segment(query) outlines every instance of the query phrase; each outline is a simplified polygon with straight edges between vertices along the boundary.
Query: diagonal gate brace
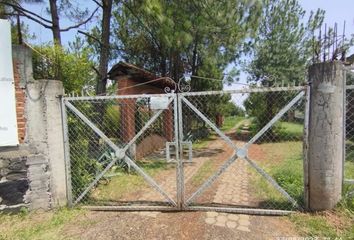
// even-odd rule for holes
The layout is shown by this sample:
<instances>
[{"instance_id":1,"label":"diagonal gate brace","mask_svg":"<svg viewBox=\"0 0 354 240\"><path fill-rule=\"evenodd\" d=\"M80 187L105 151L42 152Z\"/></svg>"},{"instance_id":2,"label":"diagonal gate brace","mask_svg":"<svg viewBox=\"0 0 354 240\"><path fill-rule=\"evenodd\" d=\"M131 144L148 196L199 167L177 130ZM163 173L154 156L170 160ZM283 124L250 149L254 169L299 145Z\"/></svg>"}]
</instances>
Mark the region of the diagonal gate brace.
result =
<instances>
[{"instance_id":1,"label":"diagonal gate brace","mask_svg":"<svg viewBox=\"0 0 354 240\"><path fill-rule=\"evenodd\" d=\"M148 175L132 160L128 157L125 153L130 146L147 130L152 123L154 123L159 116L164 110L157 111L153 116L145 125L136 135L124 148L120 148L109 139L101 130L68 101L64 101L65 105L72 111L94 131L98 135L116 152L117 158L114 158L96 178L91 183L80 195L75 201L74 204L78 203L97 183L104 175L115 163L119 158L124 160L128 164L136 170L146 181L166 199L172 206L178 206L173 199L169 197L167 193ZM171 98L168 103L169 104L174 100Z\"/></svg>"},{"instance_id":2,"label":"diagonal gate brace","mask_svg":"<svg viewBox=\"0 0 354 240\"><path fill-rule=\"evenodd\" d=\"M280 119L284 114L304 96L305 92L303 90L275 115L255 136L241 148L237 148L237 146L222 132L202 113L189 101L184 97L182 97L183 101L201 118L216 132L237 152L230 158L219 168L215 174L208 178L208 180L195 192L191 196L186 202L187 207L214 182L222 173L226 171L231 164L238 159L239 152L246 153L250 145L257 141L260 137ZM247 157L247 153L244 157L247 162L271 184L285 197L296 207L302 209L293 198L268 174L253 161Z\"/></svg>"}]
</instances>

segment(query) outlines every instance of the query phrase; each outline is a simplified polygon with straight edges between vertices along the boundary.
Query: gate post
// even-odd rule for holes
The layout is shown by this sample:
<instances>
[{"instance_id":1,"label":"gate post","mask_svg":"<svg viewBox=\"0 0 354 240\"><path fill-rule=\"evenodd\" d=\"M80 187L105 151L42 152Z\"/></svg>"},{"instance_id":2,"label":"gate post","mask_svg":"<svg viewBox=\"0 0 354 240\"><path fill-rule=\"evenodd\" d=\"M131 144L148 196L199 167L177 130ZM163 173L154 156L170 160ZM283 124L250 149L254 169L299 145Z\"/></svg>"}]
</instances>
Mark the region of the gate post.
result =
<instances>
[{"instance_id":1,"label":"gate post","mask_svg":"<svg viewBox=\"0 0 354 240\"><path fill-rule=\"evenodd\" d=\"M344 144L344 94L345 96L344 88L345 84L344 69L340 62L325 62L312 65L309 69L309 78L311 85L309 109L309 121L307 162L305 169L305 177L308 181L305 187L305 200L306 208L312 211L328 210L334 208L341 198L343 174Z\"/></svg>"}]
</instances>

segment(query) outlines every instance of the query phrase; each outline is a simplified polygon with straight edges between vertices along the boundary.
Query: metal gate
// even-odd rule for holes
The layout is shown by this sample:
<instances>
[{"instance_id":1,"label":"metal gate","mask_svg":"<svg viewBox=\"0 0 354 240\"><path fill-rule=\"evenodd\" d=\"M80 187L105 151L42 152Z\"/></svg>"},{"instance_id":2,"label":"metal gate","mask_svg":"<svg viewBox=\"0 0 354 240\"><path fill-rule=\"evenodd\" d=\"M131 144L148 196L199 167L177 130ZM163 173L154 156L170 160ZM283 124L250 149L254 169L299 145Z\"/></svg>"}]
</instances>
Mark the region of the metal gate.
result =
<instances>
[{"instance_id":1,"label":"metal gate","mask_svg":"<svg viewBox=\"0 0 354 240\"><path fill-rule=\"evenodd\" d=\"M273 214L285 214L290 211L302 209L303 187L306 182L302 175L303 159L302 147L304 138L306 117L306 87L299 87L252 88L228 91L220 91L121 96L75 97L63 97L63 111L67 167L68 197L71 204L82 204L94 209L139 210L194 210Z\"/></svg>"}]
</instances>

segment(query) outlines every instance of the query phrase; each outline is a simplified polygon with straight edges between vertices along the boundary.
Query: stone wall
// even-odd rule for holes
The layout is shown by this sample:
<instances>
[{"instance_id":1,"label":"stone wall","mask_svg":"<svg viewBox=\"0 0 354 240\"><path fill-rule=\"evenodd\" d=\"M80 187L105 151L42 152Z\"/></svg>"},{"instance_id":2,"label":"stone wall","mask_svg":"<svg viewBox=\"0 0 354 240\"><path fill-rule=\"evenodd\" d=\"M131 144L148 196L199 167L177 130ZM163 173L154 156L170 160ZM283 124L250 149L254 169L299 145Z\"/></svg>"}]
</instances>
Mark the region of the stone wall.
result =
<instances>
[{"instance_id":1,"label":"stone wall","mask_svg":"<svg viewBox=\"0 0 354 240\"><path fill-rule=\"evenodd\" d=\"M16 147L17 148L8 148L0 152L0 211L10 206L10 208L18 208L26 206L24 198L29 187L27 177L27 157L29 152L25 149Z\"/></svg>"},{"instance_id":2,"label":"stone wall","mask_svg":"<svg viewBox=\"0 0 354 240\"><path fill-rule=\"evenodd\" d=\"M61 81L47 80L34 80L32 77L32 62L31 51L27 48L23 46L18 46L13 48L13 56L16 99L17 121L20 145L15 147L0 147L0 210L11 210L26 207L30 209L48 209L52 207L61 206L66 204L66 182L62 122L61 114L60 97L63 93L63 87Z\"/></svg>"}]
</instances>

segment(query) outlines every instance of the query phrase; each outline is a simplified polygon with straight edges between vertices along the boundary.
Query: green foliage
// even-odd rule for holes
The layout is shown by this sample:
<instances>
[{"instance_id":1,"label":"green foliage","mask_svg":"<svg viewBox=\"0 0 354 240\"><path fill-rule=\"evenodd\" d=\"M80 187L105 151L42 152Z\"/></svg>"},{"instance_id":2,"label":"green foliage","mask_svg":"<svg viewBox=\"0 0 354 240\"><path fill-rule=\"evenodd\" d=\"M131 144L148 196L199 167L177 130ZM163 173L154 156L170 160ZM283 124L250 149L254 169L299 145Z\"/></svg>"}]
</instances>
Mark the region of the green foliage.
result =
<instances>
[{"instance_id":1,"label":"green foliage","mask_svg":"<svg viewBox=\"0 0 354 240\"><path fill-rule=\"evenodd\" d=\"M306 67L312 55L312 40L313 32L321 26L324 16L324 11L319 9L315 13L311 12L310 16L307 23L303 23L306 12L302 8L297 0L263 0L264 5L263 10L263 17L258 32L257 36L254 40L253 51L254 57L247 70L250 75L250 81L261 82L263 85L272 83L272 81L281 81L285 83L302 83L306 75Z\"/></svg>"},{"instance_id":2,"label":"green foliage","mask_svg":"<svg viewBox=\"0 0 354 240\"><path fill-rule=\"evenodd\" d=\"M316 13L311 12L310 16L307 22L303 24L306 12L302 8L297 0L263 0L263 14L261 23L254 41L252 45L253 53L252 60L246 69L249 74L249 81L255 83L256 85L271 86L277 83L290 84L299 84L305 82L306 72L306 68L312 55L312 47L313 43L312 34L323 23L324 13L322 10L317 10ZM280 94L270 92L265 94L257 93L251 94L245 103L246 107L250 115L256 118L256 125L258 129L264 126L280 109L290 98L289 94Z\"/></svg>"},{"instance_id":3,"label":"green foliage","mask_svg":"<svg viewBox=\"0 0 354 240\"><path fill-rule=\"evenodd\" d=\"M221 111L225 117L230 116L244 116L244 110L240 107L235 104L231 101L228 102L222 105L222 109Z\"/></svg>"},{"instance_id":4,"label":"green foliage","mask_svg":"<svg viewBox=\"0 0 354 240\"><path fill-rule=\"evenodd\" d=\"M283 121L276 124L275 131L274 130L276 138L283 141L288 140L297 140L301 141L303 137L303 124L298 123L286 122Z\"/></svg>"},{"instance_id":5,"label":"green foliage","mask_svg":"<svg viewBox=\"0 0 354 240\"><path fill-rule=\"evenodd\" d=\"M34 79L54 79L60 74L66 92L74 92L79 93L84 88L89 87L93 84L94 74L92 68L93 64L91 60L89 60L89 51L87 48L77 49L75 51L56 46L45 45L36 47L33 56Z\"/></svg>"},{"instance_id":6,"label":"green foliage","mask_svg":"<svg viewBox=\"0 0 354 240\"><path fill-rule=\"evenodd\" d=\"M119 106L115 105L109 105L106 109L103 119L103 125L102 123L103 128L102 130L108 135L106 136L117 138L119 137L120 129L119 127L120 123L120 110Z\"/></svg>"},{"instance_id":7,"label":"green foliage","mask_svg":"<svg viewBox=\"0 0 354 240\"><path fill-rule=\"evenodd\" d=\"M293 159L288 159L284 161L276 167L272 168L271 173L272 176L280 186L300 203L303 203L303 191L304 187L303 178L303 158L291 158Z\"/></svg>"},{"instance_id":8,"label":"green foliage","mask_svg":"<svg viewBox=\"0 0 354 240\"><path fill-rule=\"evenodd\" d=\"M84 123L77 118L69 114L68 119L68 128L70 129L69 133L70 147L71 152L70 159L71 173L72 179L73 199L77 198L93 180L96 174L101 168L99 164L96 159L89 158L88 149L88 140L85 135L89 136L93 134L93 131L85 126Z\"/></svg>"},{"instance_id":9,"label":"green foliage","mask_svg":"<svg viewBox=\"0 0 354 240\"><path fill-rule=\"evenodd\" d=\"M260 3L248 0L234 1L211 1L207 0L197 1L181 0L183 1L150 0L148 1L132 1L128 3L123 3L114 15L120 27L115 30L115 34L119 40L117 44L119 49L123 49L123 59L162 75L171 77L177 80L185 74L218 78L222 78L223 71L227 65L238 57L244 40L252 35L258 24ZM192 79L192 90L213 89L222 89L222 83L203 79Z\"/></svg>"},{"instance_id":10,"label":"green foliage","mask_svg":"<svg viewBox=\"0 0 354 240\"><path fill-rule=\"evenodd\" d=\"M339 205L339 207L343 209L344 210L349 211L350 214L354 216L354 185L352 184L343 184L343 196ZM354 170L354 167L352 167L352 170ZM348 179L350 179L349 177ZM351 179L353 179L352 177Z\"/></svg>"}]
</instances>

